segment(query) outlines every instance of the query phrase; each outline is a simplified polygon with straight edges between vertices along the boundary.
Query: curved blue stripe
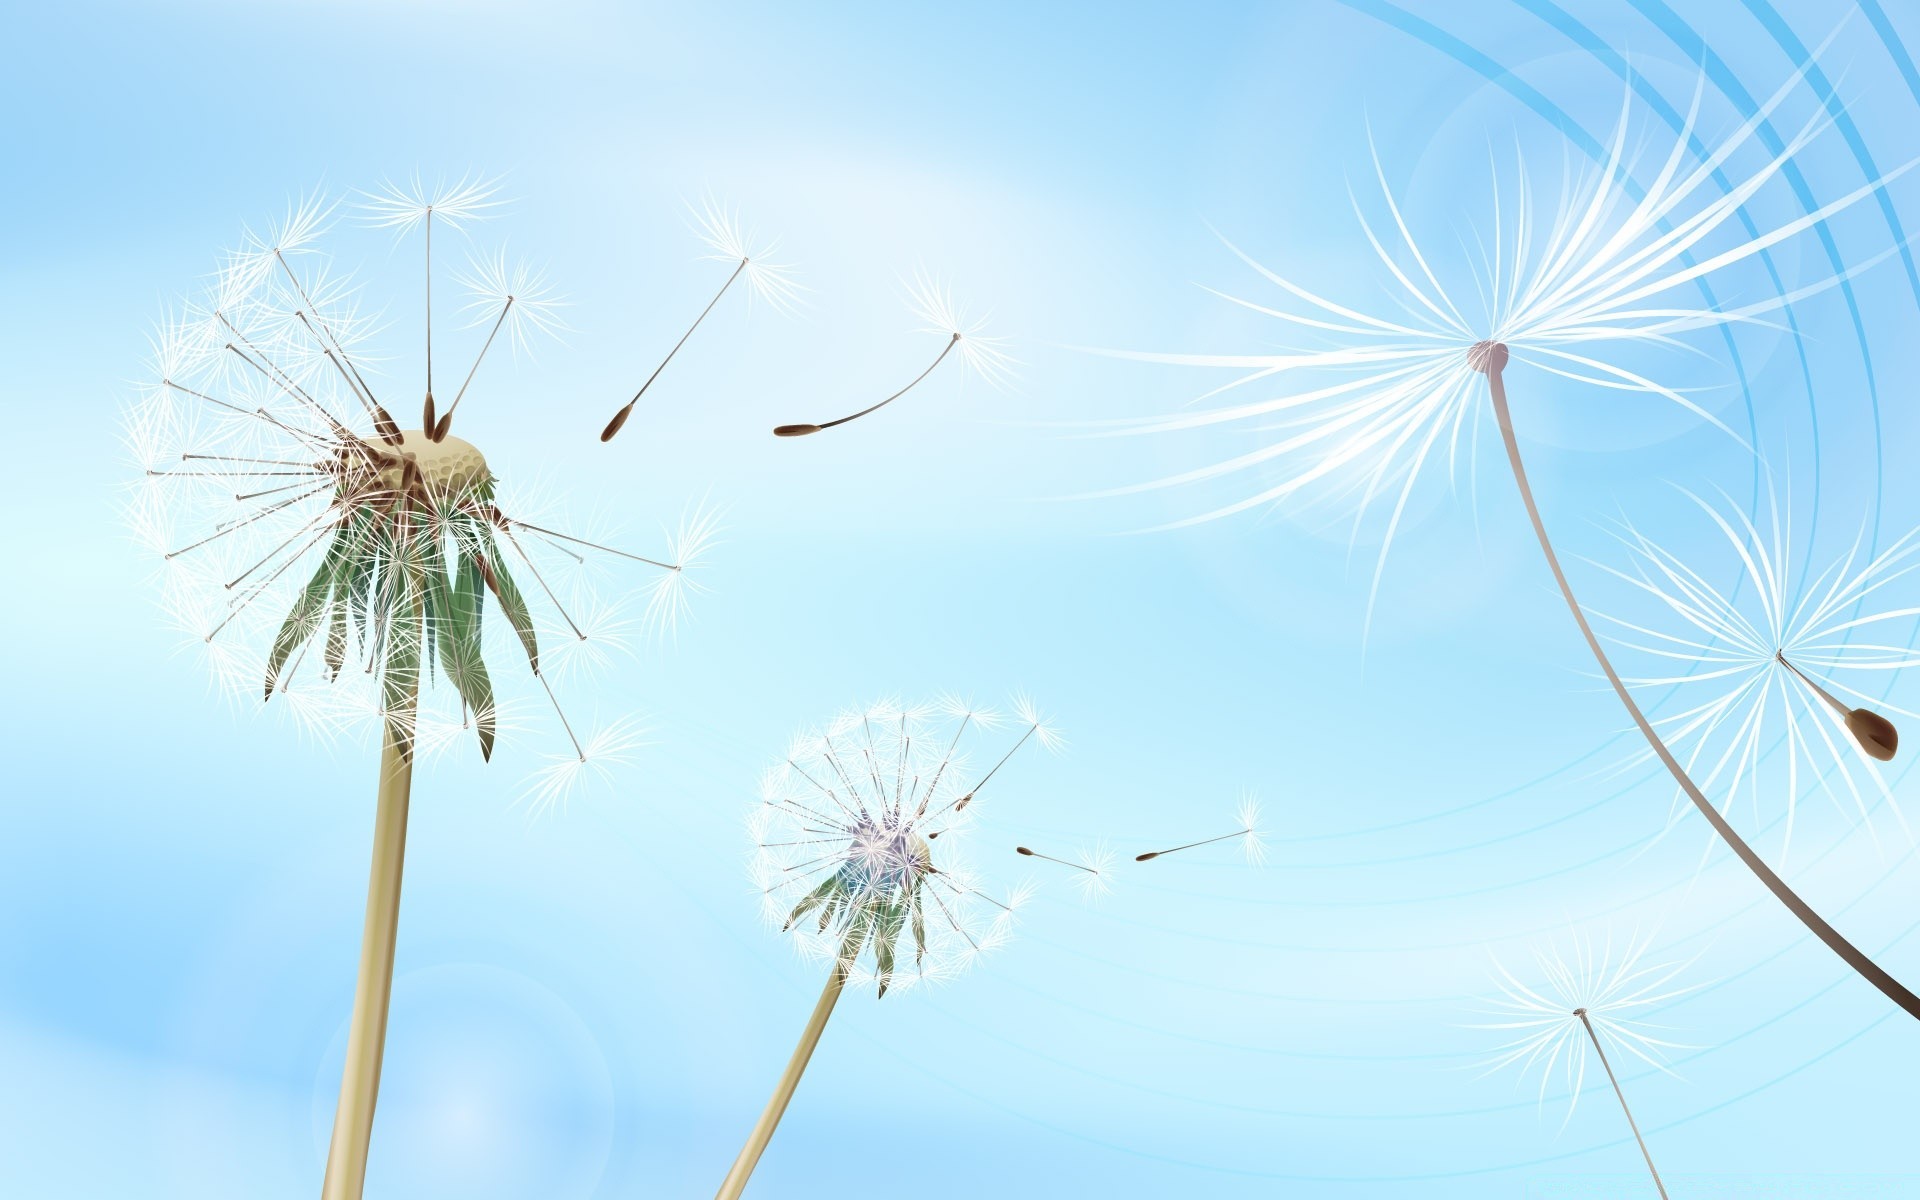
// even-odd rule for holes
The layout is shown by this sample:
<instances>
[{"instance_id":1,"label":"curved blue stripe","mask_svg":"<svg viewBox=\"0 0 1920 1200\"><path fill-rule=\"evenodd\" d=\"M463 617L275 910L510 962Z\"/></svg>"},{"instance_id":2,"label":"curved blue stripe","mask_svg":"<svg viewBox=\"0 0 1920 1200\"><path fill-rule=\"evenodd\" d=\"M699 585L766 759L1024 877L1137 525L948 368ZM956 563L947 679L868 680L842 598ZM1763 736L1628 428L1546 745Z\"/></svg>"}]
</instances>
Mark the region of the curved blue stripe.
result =
<instances>
[{"instance_id":1,"label":"curved blue stripe","mask_svg":"<svg viewBox=\"0 0 1920 1200\"><path fill-rule=\"evenodd\" d=\"M1558 31L1625 82L1637 97L1678 135L1685 127L1685 118L1644 77L1633 72L1624 55L1605 43L1596 33L1550 0L1513 0L1518 5ZM1812 431L1813 499L1807 532L1810 554L1819 517L1821 458L1818 416L1811 365L1795 312L1790 305L1782 310L1800 367ZM1731 91L1724 82L1715 78L1714 85L1739 108L1744 118L1753 116L1756 107L1735 80ZM1777 295L1787 291L1769 250L1758 256ZM1790 161L1782 168L1805 207L1809 202L1798 167ZM1768 123L1761 123L1756 132L1770 151L1777 154L1785 147ZM1744 207L1735 215L1750 237L1759 237L1759 229ZM1757 508L1762 462L1756 458L1749 512ZM1742 393L1750 395L1748 379L1737 356L1733 364ZM1697 137L1689 136L1688 143L1696 158L1706 160L1707 150ZM1732 189L1724 170L1716 169L1711 176L1724 192Z\"/></svg>"}]
</instances>

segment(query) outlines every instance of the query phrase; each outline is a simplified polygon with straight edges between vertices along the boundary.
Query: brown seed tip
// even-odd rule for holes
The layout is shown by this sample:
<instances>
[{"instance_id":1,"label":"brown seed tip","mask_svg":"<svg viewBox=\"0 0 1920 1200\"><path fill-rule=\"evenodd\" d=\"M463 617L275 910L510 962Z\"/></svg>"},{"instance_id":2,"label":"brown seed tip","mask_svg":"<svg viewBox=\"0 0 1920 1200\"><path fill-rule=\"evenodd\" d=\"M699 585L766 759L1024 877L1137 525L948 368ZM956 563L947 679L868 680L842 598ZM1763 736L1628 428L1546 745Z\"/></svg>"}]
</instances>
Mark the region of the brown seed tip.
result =
<instances>
[{"instance_id":1,"label":"brown seed tip","mask_svg":"<svg viewBox=\"0 0 1920 1200\"><path fill-rule=\"evenodd\" d=\"M796 437L808 435L819 432L820 428L818 425L801 423L777 426L773 431L774 435L778 437Z\"/></svg>"},{"instance_id":2,"label":"brown seed tip","mask_svg":"<svg viewBox=\"0 0 1920 1200\"><path fill-rule=\"evenodd\" d=\"M1136 856L1135 862L1144 862L1155 858L1159 856L1161 852L1148 852Z\"/></svg>"},{"instance_id":3,"label":"brown seed tip","mask_svg":"<svg viewBox=\"0 0 1920 1200\"><path fill-rule=\"evenodd\" d=\"M957 801L954 807L956 812L963 810L971 801L974 797L974 793L970 792Z\"/></svg>"},{"instance_id":4,"label":"brown seed tip","mask_svg":"<svg viewBox=\"0 0 1920 1200\"><path fill-rule=\"evenodd\" d=\"M1015 851L1019 854L1025 856L1032 856L1034 852L1024 846L1017 846Z\"/></svg>"},{"instance_id":5,"label":"brown seed tip","mask_svg":"<svg viewBox=\"0 0 1920 1200\"><path fill-rule=\"evenodd\" d=\"M438 423L433 427L431 437L436 444L444 442L448 434L454 413L450 411L441 417Z\"/></svg>"},{"instance_id":6,"label":"brown seed tip","mask_svg":"<svg viewBox=\"0 0 1920 1200\"><path fill-rule=\"evenodd\" d=\"M1469 348L1469 364L1474 370L1491 375L1502 372L1509 361L1508 347L1503 343L1492 341L1480 341Z\"/></svg>"},{"instance_id":7,"label":"brown seed tip","mask_svg":"<svg viewBox=\"0 0 1920 1200\"><path fill-rule=\"evenodd\" d=\"M600 436L600 440L604 443L609 441L621 430L628 419L633 409L633 405L631 402L618 412L606 426Z\"/></svg>"},{"instance_id":8,"label":"brown seed tip","mask_svg":"<svg viewBox=\"0 0 1920 1200\"><path fill-rule=\"evenodd\" d=\"M430 431L436 427L437 419L437 412L433 395L431 391L427 391L424 402L422 428Z\"/></svg>"},{"instance_id":9,"label":"brown seed tip","mask_svg":"<svg viewBox=\"0 0 1920 1200\"><path fill-rule=\"evenodd\" d=\"M1573 1010L1573 1014L1577 1017L1585 1016L1588 1011L1584 1006Z\"/></svg>"},{"instance_id":10,"label":"brown seed tip","mask_svg":"<svg viewBox=\"0 0 1920 1200\"><path fill-rule=\"evenodd\" d=\"M1895 756L1898 745L1898 730L1890 721L1879 714L1866 709L1857 708L1848 712L1844 723L1866 754L1879 761L1891 761Z\"/></svg>"}]
</instances>

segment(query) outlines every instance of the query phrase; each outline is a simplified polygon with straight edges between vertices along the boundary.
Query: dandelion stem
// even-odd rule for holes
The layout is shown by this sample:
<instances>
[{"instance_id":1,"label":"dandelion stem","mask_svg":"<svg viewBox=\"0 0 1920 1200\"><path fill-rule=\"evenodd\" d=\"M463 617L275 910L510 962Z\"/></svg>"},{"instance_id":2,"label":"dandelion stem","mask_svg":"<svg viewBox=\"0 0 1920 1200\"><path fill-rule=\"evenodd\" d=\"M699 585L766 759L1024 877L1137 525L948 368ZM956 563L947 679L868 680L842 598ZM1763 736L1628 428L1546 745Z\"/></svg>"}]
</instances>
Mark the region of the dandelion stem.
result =
<instances>
[{"instance_id":1,"label":"dandelion stem","mask_svg":"<svg viewBox=\"0 0 1920 1200\"><path fill-rule=\"evenodd\" d=\"M338 351L338 360L330 350L327 355L339 371L342 359L346 364L346 370L351 372L356 397L360 398L375 421L377 430L382 439L392 444L401 441L401 431L388 413L377 400L348 355L343 344L325 319L316 309L304 286L285 259L281 250L277 247L273 252L307 309L313 311L333 349ZM307 323L303 313L301 319L303 324Z\"/></svg>"},{"instance_id":2,"label":"dandelion stem","mask_svg":"<svg viewBox=\"0 0 1920 1200\"><path fill-rule=\"evenodd\" d=\"M667 570L680 571L680 566L663 562L576 537L514 518L510 524L550 538L556 538L600 551L629 559Z\"/></svg>"},{"instance_id":3,"label":"dandelion stem","mask_svg":"<svg viewBox=\"0 0 1920 1200\"><path fill-rule=\"evenodd\" d=\"M1073 862L1035 851L1025 846L1016 846L1016 852L1023 856L1035 858L1054 863L1091 874L1098 875L1099 871L1090 866Z\"/></svg>"},{"instance_id":4,"label":"dandelion stem","mask_svg":"<svg viewBox=\"0 0 1920 1200\"><path fill-rule=\"evenodd\" d=\"M515 297L509 296L474 363L446 413L433 428L425 431L435 443L444 440L454 414L467 389L488 352L499 330L513 307Z\"/></svg>"},{"instance_id":5,"label":"dandelion stem","mask_svg":"<svg viewBox=\"0 0 1920 1200\"><path fill-rule=\"evenodd\" d=\"M339 1098L321 1200L358 1200L362 1193L380 1076L389 1005L402 879L413 760L407 728L411 723L418 696L417 683L405 701L406 711L389 717L381 759L371 871L360 964Z\"/></svg>"},{"instance_id":6,"label":"dandelion stem","mask_svg":"<svg viewBox=\"0 0 1920 1200\"><path fill-rule=\"evenodd\" d=\"M430 435L437 422L434 410L432 379L432 317L433 313L431 291L432 276L431 259L431 234L433 222L433 210L431 204L426 209L424 234L425 250L425 353L426 395L423 428Z\"/></svg>"},{"instance_id":7,"label":"dandelion stem","mask_svg":"<svg viewBox=\"0 0 1920 1200\"><path fill-rule=\"evenodd\" d=\"M816 1047L846 982L848 971L846 962L838 960L770 1100L716 1194L716 1200L738 1200L781 1119Z\"/></svg>"},{"instance_id":8,"label":"dandelion stem","mask_svg":"<svg viewBox=\"0 0 1920 1200\"><path fill-rule=\"evenodd\" d=\"M1249 831L1244 828L1231 833L1175 847L1165 850L1145 853L1137 856L1135 861L1148 861L1152 859L1188 849L1200 847L1235 838L1246 836Z\"/></svg>"},{"instance_id":9,"label":"dandelion stem","mask_svg":"<svg viewBox=\"0 0 1920 1200\"><path fill-rule=\"evenodd\" d=\"M1565 602L1591 652L1624 707L1652 749L1701 815L1762 883L1812 932L1859 974L1910 1015L1920 1020L1920 998L1847 940L1793 891L1733 829L1719 811L1710 803L1649 722L1605 653L1564 573L1540 515L1515 436L1502 375L1508 357L1505 345L1483 343L1475 348L1474 366L1488 376L1492 403L1515 481L1538 541Z\"/></svg>"},{"instance_id":10,"label":"dandelion stem","mask_svg":"<svg viewBox=\"0 0 1920 1200\"><path fill-rule=\"evenodd\" d=\"M1844 719L1851 712L1848 707L1805 673L1795 664L1785 658L1783 651L1777 651L1775 656L1777 661L1784 665L1823 701Z\"/></svg>"},{"instance_id":11,"label":"dandelion stem","mask_svg":"<svg viewBox=\"0 0 1920 1200\"><path fill-rule=\"evenodd\" d=\"M726 281L691 325L637 391L634 396L610 421L604 429L600 439L603 443L611 440L622 428L632 411L644 394L730 288L733 282L742 274L749 264L749 259L744 256Z\"/></svg>"},{"instance_id":12,"label":"dandelion stem","mask_svg":"<svg viewBox=\"0 0 1920 1200\"><path fill-rule=\"evenodd\" d=\"M840 418L818 424L794 424L778 426L774 431L775 436L788 437L803 436L841 425L874 412L904 395L930 374L961 340L962 334L955 332L937 357L917 376L903 388L870 407Z\"/></svg>"},{"instance_id":13,"label":"dandelion stem","mask_svg":"<svg viewBox=\"0 0 1920 1200\"><path fill-rule=\"evenodd\" d=\"M1603 1047L1589 1018L1587 1010L1583 1009L1575 1010L1590 1039L1621 1104L1624 1113L1662 1200L1668 1200L1668 1196L1648 1149L1628 1105L1622 1089L1612 1069Z\"/></svg>"}]
</instances>

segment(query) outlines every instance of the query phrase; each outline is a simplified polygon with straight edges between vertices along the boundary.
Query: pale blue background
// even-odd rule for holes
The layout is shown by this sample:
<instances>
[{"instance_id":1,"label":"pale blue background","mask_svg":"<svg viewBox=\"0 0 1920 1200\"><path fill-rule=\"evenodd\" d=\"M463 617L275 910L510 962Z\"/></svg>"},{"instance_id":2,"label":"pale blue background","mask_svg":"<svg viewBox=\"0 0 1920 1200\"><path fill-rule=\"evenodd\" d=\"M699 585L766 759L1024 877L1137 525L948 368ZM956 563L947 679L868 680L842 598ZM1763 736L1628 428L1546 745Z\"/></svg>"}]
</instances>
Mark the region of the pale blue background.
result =
<instances>
[{"instance_id":1,"label":"pale blue background","mask_svg":"<svg viewBox=\"0 0 1920 1200\"><path fill-rule=\"evenodd\" d=\"M0 1194L12 1197L285 1197L316 1191L359 934L373 772L369 746L320 747L281 721L228 710L164 632L116 507L129 470L116 435L153 319L237 234L311 186L362 187L390 175L505 171L518 204L491 234L547 260L572 301L568 342L498 376L525 397L462 418L500 471L560 478L644 537L703 493L730 511L696 623L600 688L601 711L650 713L655 744L608 795L531 826L510 804L524 756L484 770L461 754L417 783L393 1024L369 1197L706 1196L759 1109L820 980L759 922L743 866L754 777L795 729L847 702L886 693L1035 691L1072 739L1066 754L1020 762L1001 817L1022 839L1070 852L1101 835L1126 852L1213 832L1244 788L1266 799L1276 846L1263 873L1206 853L1123 872L1117 894L1088 909L1050 875L1015 944L950 989L844 1003L757 1179L754 1195L1496 1197L1649 1194L1609 1096L1536 1106L1531 1084L1477 1073L1488 949L1517 961L1537 936L1609 914L1721 983L1670 1009L1681 1079L1630 1069L1629 1088L1676 1195L1920 1196L1911 1156L1920 1032L1808 938L1721 854L1686 892L1705 835L1693 821L1649 849L1670 798L1630 754L1500 475L1415 505L1361 655L1372 546L1288 517L1125 537L1221 495L1064 504L1056 498L1190 467L1234 440L1082 440L1047 424L1171 410L1217 378L1079 354L1068 346L1247 351L1279 335L1191 284L1261 294L1206 226L1328 288L1371 273L1345 194L1368 185L1369 123L1391 180L1444 230L1481 220L1459 190L1515 141L1549 167L1611 127L1627 54L1644 94L1683 108L1701 62L1718 119L1770 92L1839 21L1831 4L1306 1L1274 5L762 7L351 3L11 6L4 20L0 304L5 390L5 821L0 833ZM1913 385L1920 279L1900 260L1796 310L1801 345L1766 333L1728 349L1691 376L1792 482L1797 539L1831 554L1876 512L1883 540L1920 520ZM1657 405L1516 376L1516 407L1544 505L1568 553L1618 557L1599 520L1621 511L1680 547L1709 545L1664 480L1752 495L1753 466L1734 445ZM1848 118L1807 155L1807 188L1823 200L1920 153L1920 11L1884 0L1855 13L1822 61ZM710 188L780 234L815 295L800 321L723 308L610 448L591 437L716 281L692 255L680 204ZM1819 800L1808 805L1789 872L1810 898L1901 977L1920 978L1911 844L1884 820L1878 844ZM769 425L844 412L918 369L931 344L901 308L898 279L920 263L950 278L1026 361L1013 396L942 377L885 415L810 442L775 442ZM1834 254L1864 259L1920 223L1920 195L1906 185L1837 223ZM1788 281L1818 275L1827 252L1810 240L1776 260Z\"/></svg>"}]
</instances>

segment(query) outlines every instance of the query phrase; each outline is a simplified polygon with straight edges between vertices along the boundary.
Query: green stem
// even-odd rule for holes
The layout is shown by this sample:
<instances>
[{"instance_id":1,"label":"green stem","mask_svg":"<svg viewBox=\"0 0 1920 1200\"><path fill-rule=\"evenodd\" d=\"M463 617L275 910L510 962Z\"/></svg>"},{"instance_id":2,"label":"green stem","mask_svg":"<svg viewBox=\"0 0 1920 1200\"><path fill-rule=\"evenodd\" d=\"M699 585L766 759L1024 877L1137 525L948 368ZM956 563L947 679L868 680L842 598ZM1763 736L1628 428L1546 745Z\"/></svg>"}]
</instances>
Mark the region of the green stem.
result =
<instances>
[{"instance_id":1,"label":"green stem","mask_svg":"<svg viewBox=\"0 0 1920 1200\"><path fill-rule=\"evenodd\" d=\"M1719 811L1710 803L1655 730L1616 671L1590 625L1553 549L1528 481L1513 427L1499 363L1487 370L1493 406L1514 477L1538 541L1565 602L1598 665L1646 741L1696 809L1757 878L1814 934L1861 976L1910 1015L1920 1020L1920 998L1847 940L1792 890L1733 829ZM1505 350L1500 348L1500 362L1504 362Z\"/></svg>"},{"instance_id":2,"label":"green stem","mask_svg":"<svg viewBox=\"0 0 1920 1200\"><path fill-rule=\"evenodd\" d=\"M766 1107L716 1195L716 1200L738 1200L787 1107L828 1021L847 979L847 969L844 962L837 963L810 1017L785 1071Z\"/></svg>"},{"instance_id":3,"label":"green stem","mask_svg":"<svg viewBox=\"0 0 1920 1200\"><path fill-rule=\"evenodd\" d=\"M371 871L357 984L341 1085L321 1200L359 1200L363 1188L386 1033L401 892L413 759L406 727L412 723L412 708L417 704L417 689L408 697L408 712L388 720L381 758Z\"/></svg>"}]
</instances>

